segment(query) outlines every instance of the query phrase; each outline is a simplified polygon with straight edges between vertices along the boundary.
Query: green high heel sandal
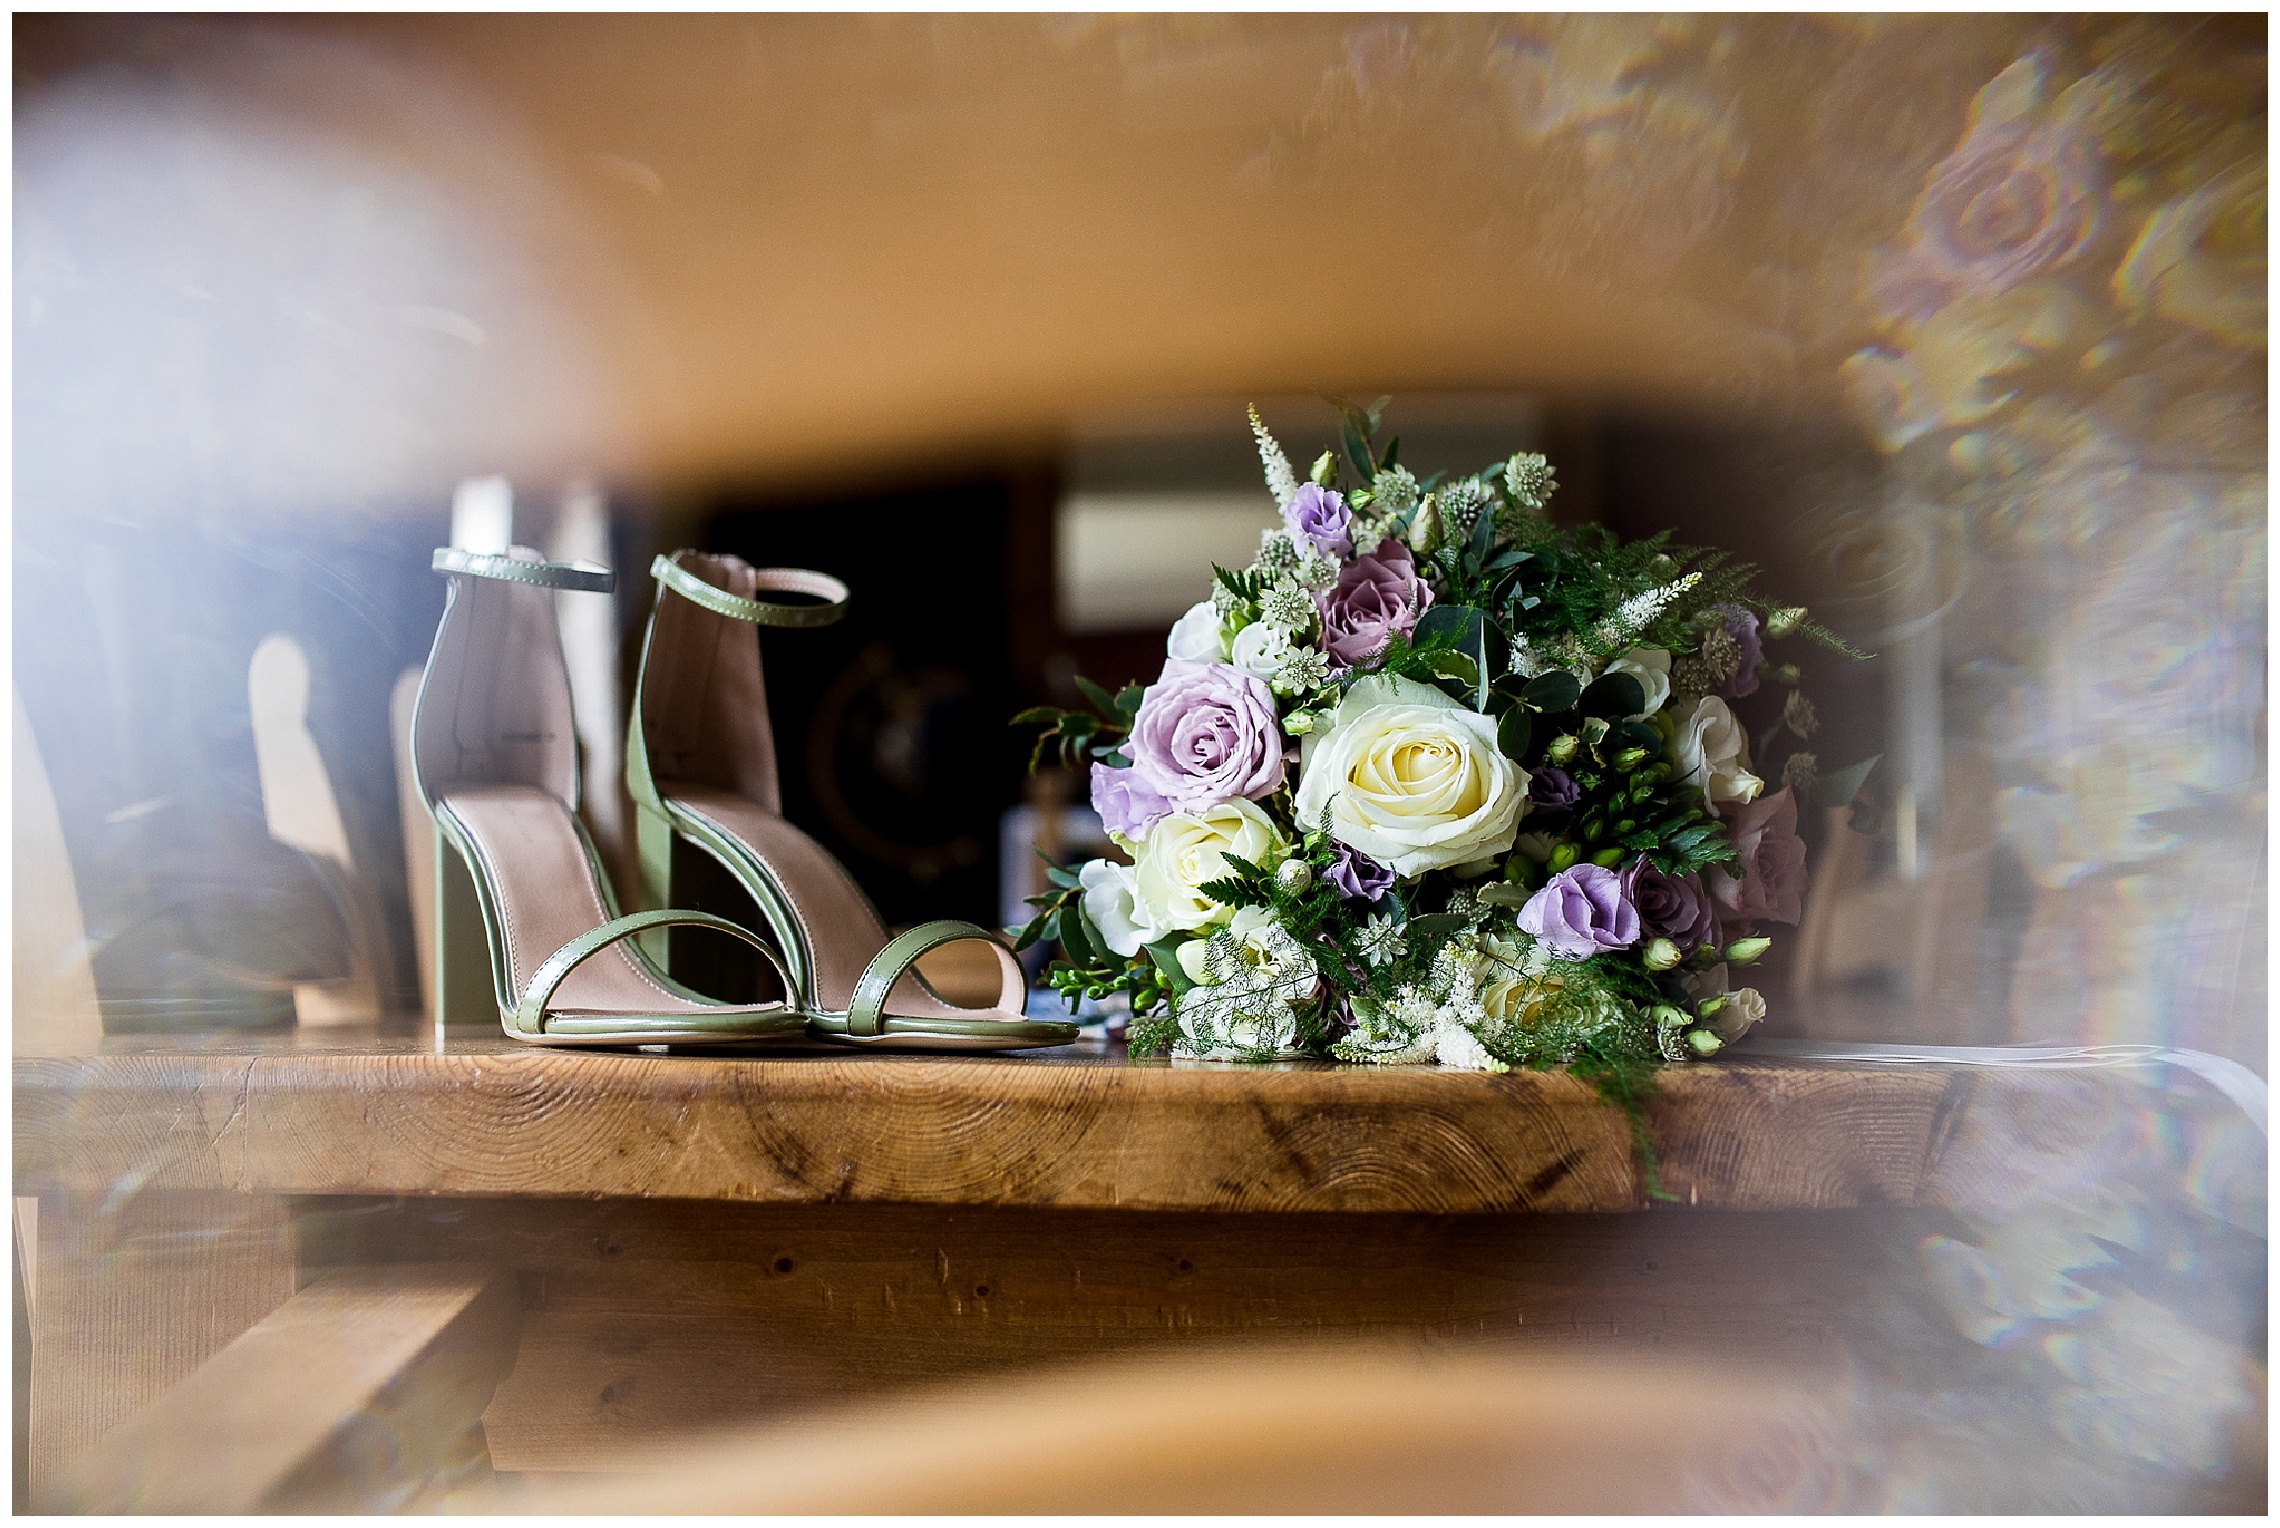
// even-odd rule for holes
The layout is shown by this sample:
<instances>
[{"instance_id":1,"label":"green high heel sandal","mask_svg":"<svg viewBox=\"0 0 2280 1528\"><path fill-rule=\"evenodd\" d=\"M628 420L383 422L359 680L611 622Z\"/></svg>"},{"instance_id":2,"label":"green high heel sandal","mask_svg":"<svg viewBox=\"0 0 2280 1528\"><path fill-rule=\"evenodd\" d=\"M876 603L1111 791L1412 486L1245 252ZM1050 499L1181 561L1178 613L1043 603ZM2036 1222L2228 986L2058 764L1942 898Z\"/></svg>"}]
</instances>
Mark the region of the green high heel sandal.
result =
<instances>
[{"instance_id":1,"label":"green high heel sandal","mask_svg":"<svg viewBox=\"0 0 2280 1528\"><path fill-rule=\"evenodd\" d=\"M629 729L627 781L638 815L642 906L670 903L673 840L685 839L725 867L753 899L774 938L779 968L815 1039L875 1048L980 1051L1062 1045L1078 1037L1075 1023L1026 1017L1026 976L1009 947L992 931L959 920L930 921L893 938L860 888L828 851L782 817L756 627L827 626L844 614L848 588L828 575L802 570L754 568L737 557L684 551L656 558L651 571L659 586L645 639ZM1000 966L1001 992L991 1009L964 1009L945 1002L912 967L919 957L941 945L968 940L989 944ZM759 598L768 593L800 594L818 603L799 604Z\"/></svg>"},{"instance_id":2,"label":"green high heel sandal","mask_svg":"<svg viewBox=\"0 0 2280 1528\"><path fill-rule=\"evenodd\" d=\"M555 614L555 590L609 592L613 574L584 564L551 564L519 546L500 556L440 548L432 565L451 578L447 602L417 699L412 742L415 778L434 823L437 873L435 987L439 1023L465 1018L449 1007L475 965L488 965L498 1018L509 1036L544 1045L743 1045L804 1039L804 1015L786 1003L727 1006L674 982L629 941L668 927L700 926L736 937L776 961L768 941L725 919L701 912L663 908L621 916L594 847L572 807L579 793L570 690ZM468 920L452 916L455 859L470 875L487 949L470 946Z\"/></svg>"}]
</instances>

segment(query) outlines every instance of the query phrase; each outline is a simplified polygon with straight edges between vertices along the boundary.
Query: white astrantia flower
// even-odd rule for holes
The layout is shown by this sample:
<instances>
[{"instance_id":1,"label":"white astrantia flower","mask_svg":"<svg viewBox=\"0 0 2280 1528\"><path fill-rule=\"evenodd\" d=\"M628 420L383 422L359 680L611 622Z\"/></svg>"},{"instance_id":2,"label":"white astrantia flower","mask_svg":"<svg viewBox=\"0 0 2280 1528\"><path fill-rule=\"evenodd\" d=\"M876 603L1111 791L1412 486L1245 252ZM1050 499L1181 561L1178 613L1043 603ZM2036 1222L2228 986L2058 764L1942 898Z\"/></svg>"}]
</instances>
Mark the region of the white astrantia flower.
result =
<instances>
[{"instance_id":1,"label":"white astrantia flower","mask_svg":"<svg viewBox=\"0 0 2280 1528\"><path fill-rule=\"evenodd\" d=\"M1547 506L1550 496L1557 486L1550 463L1540 453L1517 453L1507 461L1504 471L1506 489L1515 502L1525 509L1540 512Z\"/></svg>"},{"instance_id":2,"label":"white astrantia flower","mask_svg":"<svg viewBox=\"0 0 2280 1528\"><path fill-rule=\"evenodd\" d=\"M1644 710L1636 715L1643 717L1657 713L1667 701L1671 692L1670 675L1672 656L1668 650L1648 648L1633 648L1609 663L1604 672L1608 674L1626 673L1639 682L1645 697Z\"/></svg>"},{"instance_id":3,"label":"white astrantia flower","mask_svg":"<svg viewBox=\"0 0 2280 1528\"><path fill-rule=\"evenodd\" d=\"M1294 1046L1297 1035L1297 1008L1312 999L1318 972L1312 957L1265 907L1239 908L1227 926L1205 941L1191 941L1178 951L1182 968L1197 984L1175 1001L1175 1014L1181 1031L1174 1052L1203 1059L1236 1060L1283 1053Z\"/></svg>"},{"instance_id":4,"label":"white astrantia flower","mask_svg":"<svg viewBox=\"0 0 2280 1528\"><path fill-rule=\"evenodd\" d=\"M1700 789L1711 803L1746 803L1757 798L1764 782L1749 772L1746 733L1723 699L1705 695L1688 715L1680 719L1669 752L1680 783Z\"/></svg>"},{"instance_id":5,"label":"white astrantia flower","mask_svg":"<svg viewBox=\"0 0 2280 1528\"><path fill-rule=\"evenodd\" d=\"M1328 812L1331 835L1405 877L1508 853L1528 803L1526 779L1498 745L1494 719L1472 711L1436 688L1393 676L1373 675L1355 683L1322 728L1305 738L1301 781L1293 806L1299 821L1312 824Z\"/></svg>"},{"instance_id":6,"label":"white astrantia flower","mask_svg":"<svg viewBox=\"0 0 2280 1528\"><path fill-rule=\"evenodd\" d=\"M1114 953L1128 957L1135 955L1144 944L1164 936L1172 930L1153 926L1138 906L1133 867L1097 859L1083 864L1078 873L1084 911Z\"/></svg>"},{"instance_id":7,"label":"white astrantia flower","mask_svg":"<svg viewBox=\"0 0 2280 1528\"><path fill-rule=\"evenodd\" d=\"M1405 512L1417 505L1420 495L1418 479L1406 467L1395 465L1380 469L1371 485L1371 511L1378 516L1391 517Z\"/></svg>"},{"instance_id":8,"label":"white astrantia flower","mask_svg":"<svg viewBox=\"0 0 2280 1528\"><path fill-rule=\"evenodd\" d=\"M1292 652L1292 635L1288 628L1262 620L1245 627L1234 637L1229 657L1234 666L1269 682Z\"/></svg>"},{"instance_id":9,"label":"white astrantia flower","mask_svg":"<svg viewBox=\"0 0 2280 1528\"><path fill-rule=\"evenodd\" d=\"M1220 614L1213 600L1207 599L1194 604L1174 625L1167 641L1167 655L1171 658L1197 662L1214 663L1225 661L1228 655L1222 635Z\"/></svg>"},{"instance_id":10,"label":"white astrantia flower","mask_svg":"<svg viewBox=\"0 0 2280 1528\"><path fill-rule=\"evenodd\" d=\"M1327 656L1311 646L1293 648L1270 678L1270 687L1276 694L1287 697L1309 694L1329 683L1330 673Z\"/></svg>"},{"instance_id":11,"label":"white astrantia flower","mask_svg":"<svg viewBox=\"0 0 2280 1528\"><path fill-rule=\"evenodd\" d=\"M1265 426L1256 409L1253 405L1249 410L1249 417L1264 471L1266 483L1279 509L1296 495L1300 485L1296 475L1282 449Z\"/></svg>"},{"instance_id":12,"label":"white astrantia flower","mask_svg":"<svg viewBox=\"0 0 2280 1528\"><path fill-rule=\"evenodd\" d=\"M1278 581L1263 594L1260 603L1261 621L1285 628L1295 636L1303 636L1311 632L1317 616L1317 609L1311 596L1296 580Z\"/></svg>"},{"instance_id":13,"label":"white astrantia flower","mask_svg":"<svg viewBox=\"0 0 2280 1528\"><path fill-rule=\"evenodd\" d=\"M1371 914L1357 938L1357 943L1365 959L1373 966L1385 966L1407 953L1407 944L1402 932L1402 923L1390 914Z\"/></svg>"},{"instance_id":14,"label":"white astrantia flower","mask_svg":"<svg viewBox=\"0 0 2280 1528\"><path fill-rule=\"evenodd\" d=\"M1689 573L1674 582L1644 591L1625 600L1601 626L1596 634L1603 647L1629 642L1647 627L1673 601L1700 582L1700 573Z\"/></svg>"},{"instance_id":15,"label":"white astrantia flower","mask_svg":"<svg viewBox=\"0 0 2280 1528\"><path fill-rule=\"evenodd\" d=\"M1303 589L1318 594L1328 590L1336 584L1342 565L1335 559L1310 554L1302 555L1291 577Z\"/></svg>"},{"instance_id":16,"label":"white astrantia flower","mask_svg":"<svg viewBox=\"0 0 2280 1528\"><path fill-rule=\"evenodd\" d=\"M1294 574L1299 568L1301 557L1289 533L1281 529L1270 528L1262 531L1258 552L1249 570L1274 579Z\"/></svg>"}]
</instances>

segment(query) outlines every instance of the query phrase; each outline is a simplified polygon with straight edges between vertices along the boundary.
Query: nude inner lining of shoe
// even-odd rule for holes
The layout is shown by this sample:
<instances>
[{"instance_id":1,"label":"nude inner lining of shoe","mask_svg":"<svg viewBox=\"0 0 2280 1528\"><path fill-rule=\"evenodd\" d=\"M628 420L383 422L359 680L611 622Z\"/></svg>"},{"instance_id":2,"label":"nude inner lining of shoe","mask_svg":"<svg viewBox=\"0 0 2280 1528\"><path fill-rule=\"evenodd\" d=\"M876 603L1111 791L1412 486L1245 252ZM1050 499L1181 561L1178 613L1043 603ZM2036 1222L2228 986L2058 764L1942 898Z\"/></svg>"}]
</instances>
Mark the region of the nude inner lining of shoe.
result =
<instances>
[{"instance_id":1,"label":"nude inner lining of shoe","mask_svg":"<svg viewBox=\"0 0 2280 1528\"><path fill-rule=\"evenodd\" d=\"M610 919L570 811L550 793L531 786L489 785L454 788L440 801L486 863L503 930L511 992L519 997L546 958L566 943ZM780 1012L783 1004L717 1005L694 1003L669 991L636 959L628 939L593 954L564 978L548 1008L551 1013L618 1014Z\"/></svg>"},{"instance_id":2,"label":"nude inner lining of shoe","mask_svg":"<svg viewBox=\"0 0 2280 1528\"><path fill-rule=\"evenodd\" d=\"M846 1012L865 966L889 940L889 934L858 887L830 852L790 822L731 792L684 782L659 782L662 793L676 807L706 822L722 836L740 842L786 892L811 954L818 1003L828 1012ZM887 1013L907 1017L1019 1021L1027 1016L1001 1007L961 1008L944 1001L912 970L904 974L891 990Z\"/></svg>"}]
</instances>

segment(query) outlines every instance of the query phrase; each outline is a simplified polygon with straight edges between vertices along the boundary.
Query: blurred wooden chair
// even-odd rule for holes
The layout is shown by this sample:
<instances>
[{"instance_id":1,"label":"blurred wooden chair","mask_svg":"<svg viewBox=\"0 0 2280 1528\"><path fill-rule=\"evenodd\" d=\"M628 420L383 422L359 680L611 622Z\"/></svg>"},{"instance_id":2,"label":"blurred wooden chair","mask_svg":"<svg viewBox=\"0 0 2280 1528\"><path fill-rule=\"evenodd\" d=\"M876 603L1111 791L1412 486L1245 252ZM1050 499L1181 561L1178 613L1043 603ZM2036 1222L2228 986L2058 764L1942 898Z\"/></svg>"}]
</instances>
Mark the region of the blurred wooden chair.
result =
<instances>
[{"instance_id":1,"label":"blurred wooden chair","mask_svg":"<svg viewBox=\"0 0 2280 1528\"><path fill-rule=\"evenodd\" d=\"M1759 1510L1818 1497L1811 1480L1842 1475L1845 1462L1796 1390L1763 1376L1618 1358L1525 1359L1359 1340L1294 1347L1223 1349L1209 1356L1107 1363L941 1389L791 1424L725 1434L639 1463L640 1474L552 1480L503 1495L498 1510L521 1514L1580 1513Z\"/></svg>"}]
</instances>

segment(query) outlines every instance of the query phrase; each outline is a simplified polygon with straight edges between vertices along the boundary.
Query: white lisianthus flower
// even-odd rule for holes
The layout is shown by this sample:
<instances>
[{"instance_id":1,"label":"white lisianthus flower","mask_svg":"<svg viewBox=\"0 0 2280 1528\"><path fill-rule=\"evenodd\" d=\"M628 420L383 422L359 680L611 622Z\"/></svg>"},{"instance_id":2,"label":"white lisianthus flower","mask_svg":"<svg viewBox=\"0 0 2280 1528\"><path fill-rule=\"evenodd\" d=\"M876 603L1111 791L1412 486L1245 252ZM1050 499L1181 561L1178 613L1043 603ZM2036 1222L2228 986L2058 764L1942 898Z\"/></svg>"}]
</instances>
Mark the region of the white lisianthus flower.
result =
<instances>
[{"instance_id":1,"label":"white lisianthus flower","mask_svg":"<svg viewBox=\"0 0 2280 1528\"><path fill-rule=\"evenodd\" d=\"M1526 779L1498 747L1495 720L1470 710L1434 687L1379 674L1356 682L1329 719L1329 725L1306 738L1302 779L1294 805L1298 821L1315 824L1328 808L1331 835L1406 877L1509 852L1528 802Z\"/></svg>"},{"instance_id":2,"label":"white lisianthus flower","mask_svg":"<svg viewBox=\"0 0 2280 1528\"><path fill-rule=\"evenodd\" d=\"M1291 632L1285 627L1261 620L1248 626L1236 635L1231 648L1230 662L1264 681L1271 681L1292 655Z\"/></svg>"},{"instance_id":3,"label":"white lisianthus flower","mask_svg":"<svg viewBox=\"0 0 2280 1528\"><path fill-rule=\"evenodd\" d=\"M1607 665L1605 674L1628 674L1640 684L1645 698L1644 709L1636 715L1645 716L1658 712L1668 700L1671 688L1670 682L1671 652L1661 649L1633 648Z\"/></svg>"},{"instance_id":4,"label":"white lisianthus flower","mask_svg":"<svg viewBox=\"0 0 2280 1528\"><path fill-rule=\"evenodd\" d=\"M1681 783L1702 790L1707 801L1746 803L1756 798L1764 783L1747 770L1747 735L1724 701L1715 695L1701 698L1689 716L1679 720L1671 746L1671 760Z\"/></svg>"},{"instance_id":5,"label":"white lisianthus flower","mask_svg":"<svg viewBox=\"0 0 2280 1528\"><path fill-rule=\"evenodd\" d=\"M1136 926L1157 930L1149 939L1174 931L1195 930L1228 920L1231 911L1198 890L1201 885L1225 877L1229 872L1223 856L1233 854L1257 864L1270 865L1285 857L1288 846L1264 812L1251 801L1237 798L1190 813L1172 813L1157 821L1140 847L1134 872Z\"/></svg>"},{"instance_id":6,"label":"white lisianthus flower","mask_svg":"<svg viewBox=\"0 0 2280 1528\"><path fill-rule=\"evenodd\" d=\"M1083 864L1078 873L1084 910L1114 953L1128 957L1135 955L1144 944L1162 937L1171 929L1152 927L1138 906L1134 868L1098 859Z\"/></svg>"},{"instance_id":7,"label":"white lisianthus flower","mask_svg":"<svg viewBox=\"0 0 2280 1528\"><path fill-rule=\"evenodd\" d=\"M1739 988L1727 993L1727 1003L1711 1016L1710 1025L1721 1041L1731 1044L1740 1039L1752 1028L1766 1018L1766 1001L1755 988Z\"/></svg>"},{"instance_id":8,"label":"white lisianthus flower","mask_svg":"<svg viewBox=\"0 0 2280 1528\"><path fill-rule=\"evenodd\" d=\"M1224 662L1227 656L1220 629L1220 617L1211 600L1207 599L1192 606L1172 628L1167 643L1168 657L1194 662L1213 663Z\"/></svg>"}]
</instances>

